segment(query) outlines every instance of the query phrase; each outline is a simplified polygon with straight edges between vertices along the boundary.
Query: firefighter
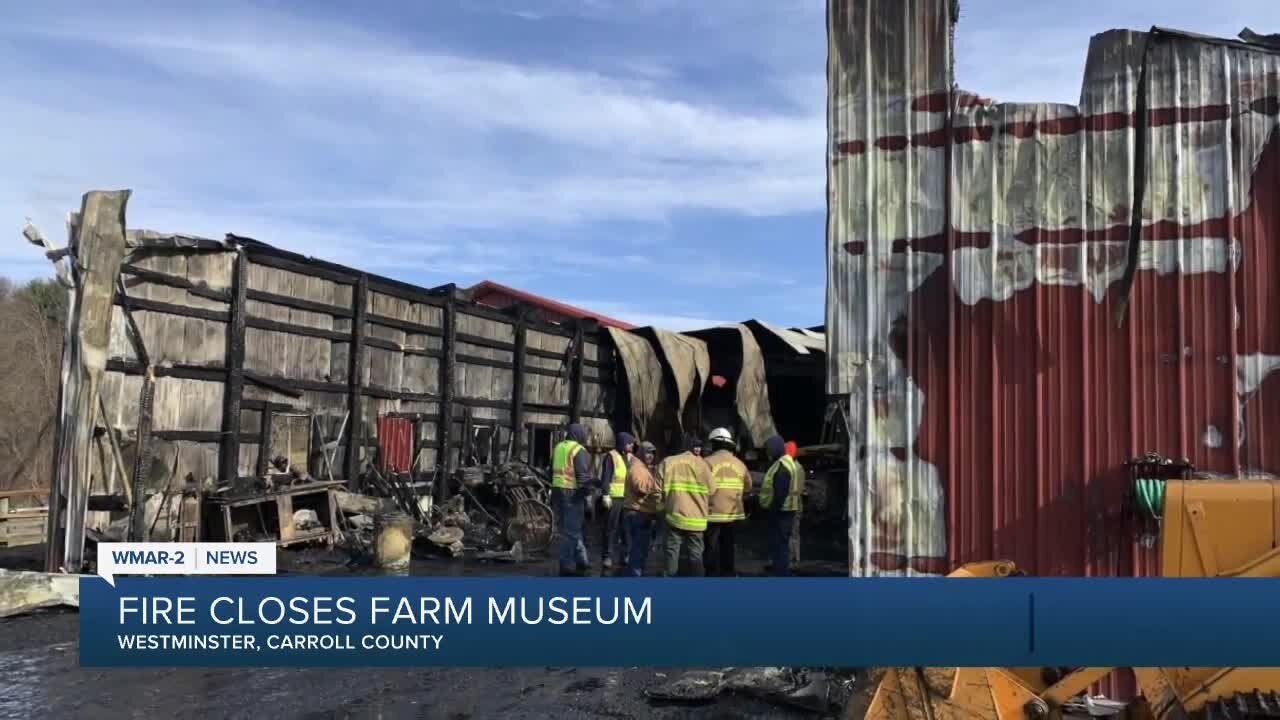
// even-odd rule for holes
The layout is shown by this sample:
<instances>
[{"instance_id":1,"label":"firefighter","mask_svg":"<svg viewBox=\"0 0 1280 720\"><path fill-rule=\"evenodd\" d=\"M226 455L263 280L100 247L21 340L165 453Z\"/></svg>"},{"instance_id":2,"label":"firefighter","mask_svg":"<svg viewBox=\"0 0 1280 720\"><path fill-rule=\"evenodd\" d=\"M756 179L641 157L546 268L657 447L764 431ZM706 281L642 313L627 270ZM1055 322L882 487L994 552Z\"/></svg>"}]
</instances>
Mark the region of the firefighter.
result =
<instances>
[{"instance_id":1,"label":"firefighter","mask_svg":"<svg viewBox=\"0 0 1280 720\"><path fill-rule=\"evenodd\" d=\"M615 448L604 455L599 483L604 490L602 502L607 512L607 520L603 523L604 535L602 546L602 573L608 573L613 567L615 557L620 567L626 562L626 529L623 522L623 509L627 475L633 457L635 438L627 432L621 432L616 435Z\"/></svg>"},{"instance_id":2,"label":"firefighter","mask_svg":"<svg viewBox=\"0 0 1280 720\"><path fill-rule=\"evenodd\" d=\"M626 561L625 575L633 577L641 577L648 558L651 537L656 527L656 520L661 512L663 496L662 487L653 474L656 457L656 447L648 441L641 443L639 455L631 458L626 480L625 501L625 520L629 543L629 551Z\"/></svg>"},{"instance_id":3,"label":"firefighter","mask_svg":"<svg viewBox=\"0 0 1280 720\"><path fill-rule=\"evenodd\" d=\"M703 556L704 533L706 529L710 497L716 488L709 467L703 458L693 452L693 448L702 444L695 438L689 438L685 444L687 451L664 459L658 469L659 481L662 485L665 504L664 574L671 577L678 574L682 550L688 550L691 573L698 576L704 575Z\"/></svg>"},{"instance_id":4,"label":"firefighter","mask_svg":"<svg viewBox=\"0 0 1280 720\"><path fill-rule=\"evenodd\" d=\"M735 456L736 445L729 430L725 428L715 428L707 438L712 453L705 458L715 483L715 491L710 497L707 529L705 534L704 565L707 576L736 576L735 560L736 530L740 522L745 520L744 491L749 489L750 475L744 463Z\"/></svg>"},{"instance_id":5,"label":"firefighter","mask_svg":"<svg viewBox=\"0 0 1280 720\"><path fill-rule=\"evenodd\" d=\"M583 538L583 526L585 518L586 502L592 488L590 452L585 448L587 438L585 429L581 424L573 423L567 427L567 437L554 448L552 463L552 487L553 503L558 516L561 539L561 547L559 555L560 576L584 576L590 566Z\"/></svg>"},{"instance_id":6,"label":"firefighter","mask_svg":"<svg viewBox=\"0 0 1280 720\"><path fill-rule=\"evenodd\" d=\"M790 544L794 521L800 508L804 487L803 472L798 462L786 452L785 443L781 437L774 435L766 443L766 452L772 464L765 474L759 495L759 505L769 512L769 546L772 574L784 576L789 574L791 548Z\"/></svg>"}]
</instances>

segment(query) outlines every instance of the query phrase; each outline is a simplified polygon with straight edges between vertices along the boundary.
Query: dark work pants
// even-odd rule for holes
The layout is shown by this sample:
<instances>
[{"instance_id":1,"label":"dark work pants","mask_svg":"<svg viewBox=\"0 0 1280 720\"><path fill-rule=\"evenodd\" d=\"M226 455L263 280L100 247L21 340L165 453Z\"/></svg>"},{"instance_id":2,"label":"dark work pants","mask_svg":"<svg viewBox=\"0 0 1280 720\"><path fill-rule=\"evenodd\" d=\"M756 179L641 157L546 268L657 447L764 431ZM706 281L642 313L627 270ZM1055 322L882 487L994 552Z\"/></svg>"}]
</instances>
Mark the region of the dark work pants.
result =
<instances>
[{"instance_id":1,"label":"dark work pants","mask_svg":"<svg viewBox=\"0 0 1280 720\"><path fill-rule=\"evenodd\" d=\"M625 511L625 523L630 544L626 564L626 574L631 577L639 577L643 575L650 549L651 536L655 527L655 515L633 511Z\"/></svg>"},{"instance_id":2,"label":"dark work pants","mask_svg":"<svg viewBox=\"0 0 1280 720\"><path fill-rule=\"evenodd\" d=\"M776 511L769 515L769 553L772 565L772 575L785 576L790 574L790 540L793 528L794 512Z\"/></svg>"},{"instance_id":3,"label":"dark work pants","mask_svg":"<svg viewBox=\"0 0 1280 720\"><path fill-rule=\"evenodd\" d=\"M560 537L559 567L562 572L586 570L588 564L587 552L583 539L583 527L585 512L585 497L580 493L553 488L553 499L558 515Z\"/></svg>"},{"instance_id":4,"label":"dark work pants","mask_svg":"<svg viewBox=\"0 0 1280 720\"><path fill-rule=\"evenodd\" d=\"M663 546L664 573L667 577L680 575L682 550L687 550L689 562L689 574L693 576L702 576L704 572L703 557L704 542L703 531L684 531L668 525L666 529L666 535Z\"/></svg>"},{"instance_id":5,"label":"dark work pants","mask_svg":"<svg viewBox=\"0 0 1280 720\"><path fill-rule=\"evenodd\" d=\"M611 498L611 505L604 527L604 536L602 546L602 558L604 562L614 562L620 565L627 559L627 528L623 518L623 504L624 498Z\"/></svg>"},{"instance_id":6,"label":"dark work pants","mask_svg":"<svg viewBox=\"0 0 1280 720\"><path fill-rule=\"evenodd\" d=\"M738 522L725 522L723 523L709 523L705 536L704 563L706 576L711 577L725 576L730 577L736 576L735 558L736 546L736 531Z\"/></svg>"}]
</instances>

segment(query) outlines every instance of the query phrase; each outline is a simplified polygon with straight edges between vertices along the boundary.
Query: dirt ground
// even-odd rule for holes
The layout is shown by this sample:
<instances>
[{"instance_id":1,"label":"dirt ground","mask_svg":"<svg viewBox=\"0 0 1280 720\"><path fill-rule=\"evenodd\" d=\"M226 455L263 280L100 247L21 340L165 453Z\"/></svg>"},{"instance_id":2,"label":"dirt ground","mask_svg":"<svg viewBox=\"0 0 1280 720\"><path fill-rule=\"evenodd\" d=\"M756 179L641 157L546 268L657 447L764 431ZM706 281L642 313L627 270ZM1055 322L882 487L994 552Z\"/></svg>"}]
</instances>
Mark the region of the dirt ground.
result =
<instances>
[{"instance_id":1,"label":"dirt ground","mask_svg":"<svg viewBox=\"0 0 1280 720\"><path fill-rule=\"evenodd\" d=\"M79 668L78 615L73 611L57 611L0 621L0 718L264 718L437 718L455 720L486 718L812 718L816 716L739 695L725 695L705 706L662 706L649 703L643 691L677 676L684 668L369 669L162 669L116 670ZM555 564L544 556L519 565L415 558L411 573L424 575L530 576L555 574ZM281 554L281 572L303 574L349 574L344 559L321 550ZM844 551L838 542L806 542L806 561L797 574L824 575L843 574ZM763 534L753 527L739 553L742 575L760 575L763 570ZM0 550L0 567L38 570L42 547ZM587 531L592 560L598 564L599 527L592 524Z\"/></svg>"}]
</instances>

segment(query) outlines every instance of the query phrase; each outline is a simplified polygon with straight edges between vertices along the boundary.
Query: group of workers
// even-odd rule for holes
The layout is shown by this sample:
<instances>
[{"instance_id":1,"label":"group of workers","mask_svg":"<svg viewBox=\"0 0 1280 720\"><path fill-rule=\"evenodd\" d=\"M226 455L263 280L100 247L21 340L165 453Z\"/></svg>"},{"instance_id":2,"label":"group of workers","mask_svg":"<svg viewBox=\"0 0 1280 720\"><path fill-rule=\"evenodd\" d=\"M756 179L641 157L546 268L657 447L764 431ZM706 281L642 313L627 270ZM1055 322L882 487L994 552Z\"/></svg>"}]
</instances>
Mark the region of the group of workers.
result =
<instances>
[{"instance_id":1,"label":"group of workers","mask_svg":"<svg viewBox=\"0 0 1280 720\"><path fill-rule=\"evenodd\" d=\"M603 455L600 476L594 476L585 427L575 422L568 426L567 437L555 447L552 460L552 498L560 532L559 571L561 576L585 576L591 568L583 535L587 507L598 493L607 512L602 549L602 573L642 577L655 536L661 549L660 575L736 576L737 530L747 517L748 499L753 496L752 474L737 454L737 446L729 429L715 428L704 443L698 436L685 437L681 451L658 462L656 447L625 432L617 434L615 447ZM805 481L804 469L795 458L795 445L775 435L764 444L769 464L755 500L768 515L770 573L787 576L795 549ZM681 572L682 553L688 553L688 572Z\"/></svg>"}]
</instances>

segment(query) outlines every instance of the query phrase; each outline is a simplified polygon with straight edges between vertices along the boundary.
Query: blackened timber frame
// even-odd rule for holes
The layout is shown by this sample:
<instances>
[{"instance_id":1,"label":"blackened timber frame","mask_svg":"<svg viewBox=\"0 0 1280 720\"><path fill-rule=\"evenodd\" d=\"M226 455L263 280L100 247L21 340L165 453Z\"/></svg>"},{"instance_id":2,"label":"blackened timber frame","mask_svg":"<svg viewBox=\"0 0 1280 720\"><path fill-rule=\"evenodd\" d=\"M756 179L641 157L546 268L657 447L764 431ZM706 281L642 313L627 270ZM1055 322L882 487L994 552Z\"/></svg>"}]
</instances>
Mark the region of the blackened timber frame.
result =
<instances>
[{"instance_id":1,"label":"blackened timber frame","mask_svg":"<svg viewBox=\"0 0 1280 720\"><path fill-rule=\"evenodd\" d=\"M585 343L583 321L578 321L575 325L575 330L571 347L572 354L570 374L570 414L571 422L578 423L581 418L581 405L583 370L583 359Z\"/></svg>"},{"instance_id":2,"label":"blackened timber frame","mask_svg":"<svg viewBox=\"0 0 1280 720\"><path fill-rule=\"evenodd\" d=\"M221 458L219 465L219 476L222 483L228 484L234 481L238 474L240 448L241 408L244 381L245 335L246 322L247 254L239 250L235 256L232 277L232 287L230 307L230 321L227 326L225 367L226 375L223 401L222 435L220 444Z\"/></svg>"},{"instance_id":3,"label":"blackened timber frame","mask_svg":"<svg viewBox=\"0 0 1280 720\"><path fill-rule=\"evenodd\" d=\"M360 442L363 435L363 414L361 389L363 384L363 360L366 329L365 327L368 289L368 276L361 274L353 292L352 326L348 386L348 417L347 428L348 432L347 453L345 460L345 473L349 488L355 490L359 470Z\"/></svg>"},{"instance_id":4,"label":"blackened timber frame","mask_svg":"<svg viewBox=\"0 0 1280 720\"><path fill-rule=\"evenodd\" d=\"M152 377L173 377L223 384L222 416L217 437L160 429L155 437L199 437L217 443L220 457L218 477L221 482L232 481L240 472L240 445L262 441L258 432L242 433L241 410L262 411L263 418L292 405L246 398L245 385L253 384L306 406L304 391L342 396L349 414L344 473L354 480L360 470L362 442L367 442L365 401L370 398L439 403L435 417L440 440L422 445L456 449L460 444L458 421L463 407L485 407L510 412L514 458L529 452L523 429L530 412L562 413L576 419L600 417L601 413L584 407L587 383L608 384L608 378L587 378L583 368L608 367L612 363L585 359L585 344L608 342L593 321L558 325L535 318L526 307L516 306L502 310L476 305L453 285L427 289L275 248L252 240L231 236L232 263L229 287L216 287L196 279L126 263L115 303L132 310L225 323L226 350L223 362L162 364L151 368ZM345 376L303 379L246 369L246 332L248 328L351 344ZM439 393L408 393L408 387L379 387L364 381L370 346L404 354L439 358ZM249 287L250 263L351 286L351 304L281 294ZM488 366L512 371L513 395L492 400L460 396L457 381L460 363ZM444 319L438 325L372 313L369 293L380 293L440 308ZM351 330L334 330L253 316L250 300L351 320ZM141 283L173 287L227 305L202 307L129 296L126 287ZM531 376L568 377L571 393L566 405L537 403L526 394ZM513 331L510 341L460 331L459 314L508 323ZM439 348L412 347L368 335L373 324L441 339ZM529 330L571 339L567 354L530 346ZM108 371L142 376L146 363L117 358L108 362ZM466 352L468 344L509 353L510 358L493 359ZM438 463L446 477L456 470L457 457L445 450ZM530 358L564 361L558 369L542 367ZM252 463L245 472L258 470Z\"/></svg>"},{"instance_id":5,"label":"blackened timber frame","mask_svg":"<svg viewBox=\"0 0 1280 720\"><path fill-rule=\"evenodd\" d=\"M442 507L448 500L448 483L454 472L454 455L450 449L453 423L453 409L455 394L454 380L456 375L457 313L456 286L451 284L444 288L446 297L443 312L444 335L443 340L443 358L439 364L440 370L439 384L441 395L437 433L441 448L436 464L443 470L439 483L436 488L437 501Z\"/></svg>"},{"instance_id":6,"label":"blackened timber frame","mask_svg":"<svg viewBox=\"0 0 1280 720\"><path fill-rule=\"evenodd\" d=\"M527 343L527 311L523 304L517 304L515 308L514 329L514 337L515 345L513 353L513 387L511 413L512 451L511 460L523 460L523 434L520 429L524 427L524 395Z\"/></svg>"}]
</instances>

